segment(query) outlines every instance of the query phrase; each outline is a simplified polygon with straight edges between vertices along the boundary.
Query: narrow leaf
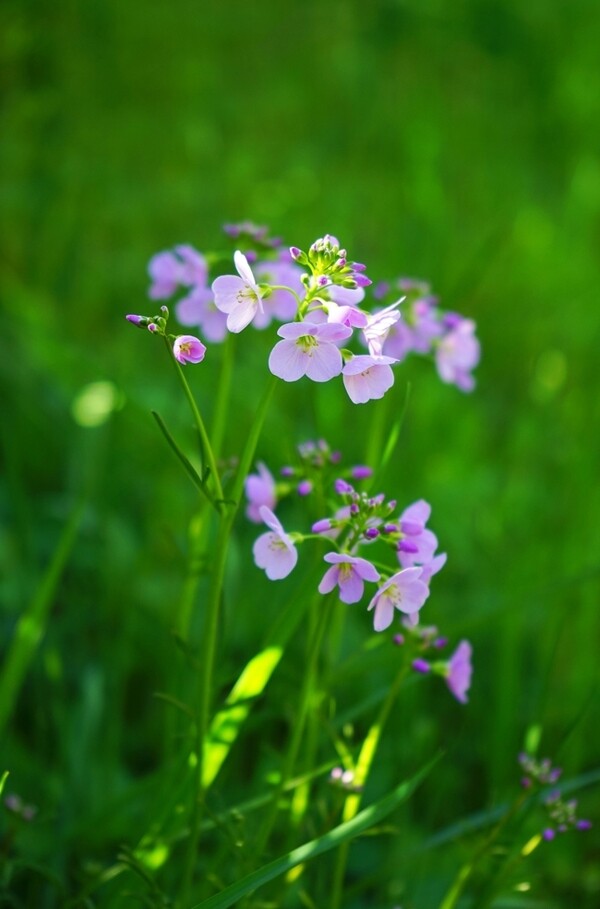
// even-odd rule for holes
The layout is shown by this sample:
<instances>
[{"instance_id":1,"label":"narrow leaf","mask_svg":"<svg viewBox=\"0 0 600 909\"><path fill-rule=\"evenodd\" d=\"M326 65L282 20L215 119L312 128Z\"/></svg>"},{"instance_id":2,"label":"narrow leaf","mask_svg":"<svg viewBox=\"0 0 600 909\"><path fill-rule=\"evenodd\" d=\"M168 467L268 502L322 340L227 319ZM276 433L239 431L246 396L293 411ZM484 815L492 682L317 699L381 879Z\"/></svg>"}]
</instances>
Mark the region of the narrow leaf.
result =
<instances>
[{"instance_id":1,"label":"narrow leaf","mask_svg":"<svg viewBox=\"0 0 600 909\"><path fill-rule=\"evenodd\" d=\"M324 853L338 847L344 842L357 836L377 824L409 797L439 759L439 755L408 781L403 782L384 798L360 812L353 819L334 828L324 835L306 843L272 862L258 869L209 899L195 905L192 909L226 909L234 904L240 899L264 884L286 873L291 869Z\"/></svg>"},{"instance_id":2,"label":"narrow leaf","mask_svg":"<svg viewBox=\"0 0 600 909\"><path fill-rule=\"evenodd\" d=\"M162 418L155 410L151 412L165 438L170 447L177 457L188 475L196 487L208 500L212 504L216 507L214 500L212 496L206 487L204 479L200 475L180 448L167 428Z\"/></svg>"}]
</instances>

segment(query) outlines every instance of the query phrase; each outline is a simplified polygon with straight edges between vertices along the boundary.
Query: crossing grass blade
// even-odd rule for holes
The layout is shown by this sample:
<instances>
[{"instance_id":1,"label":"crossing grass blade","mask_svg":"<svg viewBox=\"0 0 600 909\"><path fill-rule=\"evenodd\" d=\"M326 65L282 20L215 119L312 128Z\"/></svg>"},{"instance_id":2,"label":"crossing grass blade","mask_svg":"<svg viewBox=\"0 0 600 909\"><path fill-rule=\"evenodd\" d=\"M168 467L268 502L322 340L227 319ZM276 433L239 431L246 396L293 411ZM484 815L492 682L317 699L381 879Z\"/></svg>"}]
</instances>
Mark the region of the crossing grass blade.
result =
<instances>
[{"instance_id":1,"label":"crossing grass blade","mask_svg":"<svg viewBox=\"0 0 600 909\"><path fill-rule=\"evenodd\" d=\"M360 835L379 823L390 814L404 801L410 797L417 787L430 772L442 755L438 755L409 780L404 781L385 797L362 811L349 821L334 828L327 833L306 843L258 869L219 893L200 903L194 905L191 909L226 909L254 890L289 871L293 868L338 847L343 843Z\"/></svg>"}]
</instances>

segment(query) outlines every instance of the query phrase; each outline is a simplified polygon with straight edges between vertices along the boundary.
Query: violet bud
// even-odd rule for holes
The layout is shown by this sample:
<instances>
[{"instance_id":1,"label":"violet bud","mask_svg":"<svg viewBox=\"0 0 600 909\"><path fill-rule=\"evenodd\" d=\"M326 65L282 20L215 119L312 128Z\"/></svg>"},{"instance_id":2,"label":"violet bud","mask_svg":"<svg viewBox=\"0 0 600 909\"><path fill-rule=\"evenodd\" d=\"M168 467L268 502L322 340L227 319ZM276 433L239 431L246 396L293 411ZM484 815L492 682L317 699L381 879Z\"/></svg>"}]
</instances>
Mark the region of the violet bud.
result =
<instances>
[{"instance_id":1,"label":"violet bud","mask_svg":"<svg viewBox=\"0 0 600 909\"><path fill-rule=\"evenodd\" d=\"M133 314L129 314L125 316L126 320L135 325L141 327L145 327L148 323L148 319L140 315Z\"/></svg>"},{"instance_id":2,"label":"violet bud","mask_svg":"<svg viewBox=\"0 0 600 909\"><path fill-rule=\"evenodd\" d=\"M410 553L414 553L418 552L418 546L413 542L406 540L399 540L397 547L397 551L402 552Z\"/></svg>"},{"instance_id":3,"label":"violet bud","mask_svg":"<svg viewBox=\"0 0 600 909\"><path fill-rule=\"evenodd\" d=\"M330 519L321 519L313 524L311 529L313 533L317 534L326 532L332 529L332 525Z\"/></svg>"},{"instance_id":4,"label":"violet bud","mask_svg":"<svg viewBox=\"0 0 600 909\"><path fill-rule=\"evenodd\" d=\"M419 658L412 661L412 668L416 671L420 673L427 674L430 670L430 665L426 660Z\"/></svg>"},{"instance_id":5,"label":"violet bud","mask_svg":"<svg viewBox=\"0 0 600 909\"><path fill-rule=\"evenodd\" d=\"M396 634L393 639L393 643L398 646L400 646L404 644L405 640L404 636L401 634Z\"/></svg>"},{"instance_id":6,"label":"violet bud","mask_svg":"<svg viewBox=\"0 0 600 909\"><path fill-rule=\"evenodd\" d=\"M158 327L156 323L152 322L150 322L147 326L148 332L149 330L152 334L158 331Z\"/></svg>"},{"instance_id":7,"label":"violet bud","mask_svg":"<svg viewBox=\"0 0 600 909\"><path fill-rule=\"evenodd\" d=\"M389 524L385 524L382 529L382 532L387 534L394 533L398 532L398 527L396 524L390 523Z\"/></svg>"},{"instance_id":8,"label":"violet bud","mask_svg":"<svg viewBox=\"0 0 600 909\"><path fill-rule=\"evenodd\" d=\"M313 486L312 482L308 480L303 480L298 484L297 489L297 493L301 496L305 496L309 495L312 490Z\"/></svg>"},{"instance_id":9,"label":"violet bud","mask_svg":"<svg viewBox=\"0 0 600 909\"><path fill-rule=\"evenodd\" d=\"M547 828L542 832L542 836L545 841L550 841L554 839L555 835L555 831L551 828Z\"/></svg>"},{"instance_id":10,"label":"violet bud","mask_svg":"<svg viewBox=\"0 0 600 909\"><path fill-rule=\"evenodd\" d=\"M447 637L440 636L433 641L432 646L437 649L442 649L447 646L448 642Z\"/></svg>"},{"instance_id":11,"label":"violet bud","mask_svg":"<svg viewBox=\"0 0 600 909\"><path fill-rule=\"evenodd\" d=\"M379 531L377 528L371 527L364 532L365 538L372 540L377 538L379 535Z\"/></svg>"},{"instance_id":12,"label":"violet bud","mask_svg":"<svg viewBox=\"0 0 600 909\"><path fill-rule=\"evenodd\" d=\"M591 829L592 825L591 821L586 819L582 819L577 821L576 825L576 829L581 830L586 830Z\"/></svg>"},{"instance_id":13,"label":"violet bud","mask_svg":"<svg viewBox=\"0 0 600 909\"><path fill-rule=\"evenodd\" d=\"M335 492L339 494L348 494L354 491L352 487L343 478L339 478L335 480L334 485Z\"/></svg>"},{"instance_id":14,"label":"violet bud","mask_svg":"<svg viewBox=\"0 0 600 909\"><path fill-rule=\"evenodd\" d=\"M351 470L351 474L352 478L357 480L366 479L372 476L373 472L371 468L365 465L355 465Z\"/></svg>"},{"instance_id":15,"label":"violet bud","mask_svg":"<svg viewBox=\"0 0 600 909\"><path fill-rule=\"evenodd\" d=\"M295 471L293 467L289 466L285 466L280 469L280 472L281 476L286 477L293 477L295 473Z\"/></svg>"}]
</instances>

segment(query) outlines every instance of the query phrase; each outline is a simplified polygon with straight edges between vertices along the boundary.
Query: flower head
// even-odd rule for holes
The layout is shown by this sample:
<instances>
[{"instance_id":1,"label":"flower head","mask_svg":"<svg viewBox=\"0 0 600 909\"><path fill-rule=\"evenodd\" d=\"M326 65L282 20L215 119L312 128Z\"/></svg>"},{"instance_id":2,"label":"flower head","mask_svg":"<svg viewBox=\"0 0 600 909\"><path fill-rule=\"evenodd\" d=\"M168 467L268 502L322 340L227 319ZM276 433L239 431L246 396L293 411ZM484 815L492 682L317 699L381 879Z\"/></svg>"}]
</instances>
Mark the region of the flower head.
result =
<instances>
[{"instance_id":1,"label":"flower head","mask_svg":"<svg viewBox=\"0 0 600 909\"><path fill-rule=\"evenodd\" d=\"M188 335L181 335L176 338L173 345L173 352L174 356L181 364L190 363L199 363L205 358L206 347L199 339L194 336Z\"/></svg>"},{"instance_id":2,"label":"flower head","mask_svg":"<svg viewBox=\"0 0 600 909\"><path fill-rule=\"evenodd\" d=\"M266 506L271 510L276 506L276 490L274 478L264 463L260 462L257 465L258 473L249 475L246 479L245 484L245 491L248 502L245 514L253 523L261 523L263 519L260 513L261 506Z\"/></svg>"},{"instance_id":3,"label":"flower head","mask_svg":"<svg viewBox=\"0 0 600 909\"><path fill-rule=\"evenodd\" d=\"M429 594L429 588L421 579L421 568L414 567L401 570L396 573L381 586L369 604L368 610L375 610L374 621L374 627L376 631L383 631L392 623L395 609L412 616L417 613L423 605Z\"/></svg>"},{"instance_id":4,"label":"flower head","mask_svg":"<svg viewBox=\"0 0 600 909\"><path fill-rule=\"evenodd\" d=\"M341 601L349 604L358 602L362 598L365 580L374 582L378 581L380 577L379 573L371 563L362 558L340 553L329 553L324 556L324 560L333 566L328 569L322 579L318 589L320 593L325 594L333 590L335 586L339 587L339 596Z\"/></svg>"},{"instance_id":5,"label":"flower head","mask_svg":"<svg viewBox=\"0 0 600 909\"><path fill-rule=\"evenodd\" d=\"M225 275L216 278L212 284L216 308L227 314L227 329L234 333L239 333L254 319L258 312L262 312L262 293L256 282L252 271L245 256L239 250L234 253L234 263L239 276Z\"/></svg>"},{"instance_id":6,"label":"flower head","mask_svg":"<svg viewBox=\"0 0 600 909\"><path fill-rule=\"evenodd\" d=\"M475 384L471 371L478 364L480 356L480 345L478 340L475 336L475 323L471 320L458 317L450 329L440 340L435 351L436 366L440 377L444 382L455 384L461 391L471 391Z\"/></svg>"},{"instance_id":7,"label":"flower head","mask_svg":"<svg viewBox=\"0 0 600 909\"><path fill-rule=\"evenodd\" d=\"M273 512L265 504L259 507L260 516L264 523L269 527L270 531L260 536L255 542L253 548L254 561L258 567L264 569L270 580L282 579L288 576L295 567L298 557L297 551L291 538L284 530L281 524Z\"/></svg>"},{"instance_id":8,"label":"flower head","mask_svg":"<svg viewBox=\"0 0 600 909\"><path fill-rule=\"evenodd\" d=\"M189 245L180 245L175 248L175 252L167 251L161 252L152 257L148 266L148 271L152 281L148 295L153 299L164 299L170 297L180 285L188 287L204 284L207 276L207 267L205 257Z\"/></svg>"},{"instance_id":9,"label":"flower head","mask_svg":"<svg viewBox=\"0 0 600 909\"><path fill-rule=\"evenodd\" d=\"M269 357L269 368L272 373L285 381L292 382L306 375L314 381L325 382L342 373L343 361L335 342L343 340L351 335L351 329L344 325L331 323L296 322L282 325L277 333L284 339L276 344Z\"/></svg>"},{"instance_id":10,"label":"flower head","mask_svg":"<svg viewBox=\"0 0 600 909\"><path fill-rule=\"evenodd\" d=\"M471 644L467 641L463 640L459 644L448 663L446 681L451 692L458 701L462 703L467 703L467 692L470 686L472 673L472 666L471 662L472 650Z\"/></svg>"}]
</instances>

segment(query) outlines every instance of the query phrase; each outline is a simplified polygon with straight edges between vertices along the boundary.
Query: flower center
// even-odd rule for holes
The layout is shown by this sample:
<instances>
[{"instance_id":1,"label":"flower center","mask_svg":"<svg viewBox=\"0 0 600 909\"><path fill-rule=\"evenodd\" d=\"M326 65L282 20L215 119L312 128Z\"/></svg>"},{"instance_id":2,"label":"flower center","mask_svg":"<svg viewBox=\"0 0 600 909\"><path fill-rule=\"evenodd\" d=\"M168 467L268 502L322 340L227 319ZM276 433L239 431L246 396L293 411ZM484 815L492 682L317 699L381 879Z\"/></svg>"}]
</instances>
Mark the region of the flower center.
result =
<instances>
[{"instance_id":1,"label":"flower center","mask_svg":"<svg viewBox=\"0 0 600 909\"><path fill-rule=\"evenodd\" d=\"M318 342L317 338L312 335L305 335L307 336L302 336L297 339L296 343L299 347L303 348L304 352L309 353L313 347L314 348L318 346Z\"/></svg>"}]
</instances>

